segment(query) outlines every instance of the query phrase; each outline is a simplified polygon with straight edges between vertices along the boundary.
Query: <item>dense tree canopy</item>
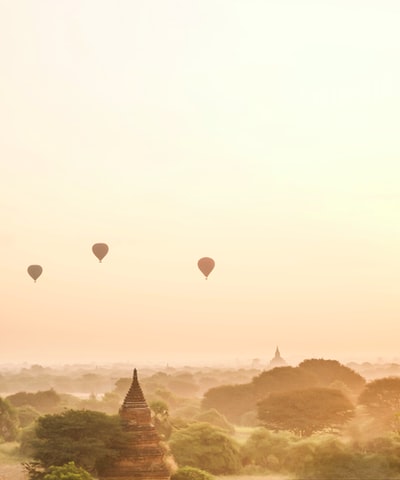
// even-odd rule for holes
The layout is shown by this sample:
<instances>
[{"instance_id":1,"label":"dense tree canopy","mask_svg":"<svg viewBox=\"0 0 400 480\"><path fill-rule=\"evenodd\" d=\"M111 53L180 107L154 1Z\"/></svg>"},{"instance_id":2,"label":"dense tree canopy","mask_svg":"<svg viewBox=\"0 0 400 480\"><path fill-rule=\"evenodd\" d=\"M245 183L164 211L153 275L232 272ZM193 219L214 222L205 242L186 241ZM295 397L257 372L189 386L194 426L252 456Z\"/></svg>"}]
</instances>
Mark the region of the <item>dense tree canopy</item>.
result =
<instances>
[{"instance_id":1,"label":"dense tree canopy","mask_svg":"<svg viewBox=\"0 0 400 480\"><path fill-rule=\"evenodd\" d=\"M92 473L101 471L102 466L115 460L127 446L130 436L122 428L120 418L116 416L112 417L103 413L84 410L69 410L61 414L46 415L38 419L34 437L29 441L33 458L46 468L53 466L61 466L73 461L79 466Z\"/></svg>"},{"instance_id":2,"label":"dense tree canopy","mask_svg":"<svg viewBox=\"0 0 400 480\"><path fill-rule=\"evenodd\" d=\"M387 427L397 431L400 431L400 377L387 377L372 381L366 385L359 398L359 404L366 407L371 416L382 421Z\"/></svg>"},{"instance_id":3,"label":"dense tree canopy","mask_svg":"<svg viewBox=\"0 0 400 480\"><path fill-rule=\"evenodd\" d=\"M283 457L285 457L291 443L292 443L296 440L296 436L287 432L274 432L265 428L261 427L254 430L241 448L242 458L244 465L254 464L265 468L274 469L273 467L278 465L282 468Z\"/></svg>"},{"instance_id":4,"label":"dense tree canopy","mask_svg":"<svg viewBox=\"0 0 400 480\"><path fill-rule=\"evenodd\" d=\"M61 396L52 389L45 391L39 391L35 393L19 392L15 394L8 396L7 399L11 404L17 407L26 406L30 406L42 413L53 413L57 408L60 404L61 400Z\"/></svg>"},{"instance_id":5,"label":"dense tree canopy","mask_svg":"<svg viewBox=\"0 0 400 480\"><path fill-rule=\"evenodd\" d=\"M168 405L165 401L161 400L155 400L157 401L152 401L149 406L152 411L154 415L161 417L165 417L169 415L169 410Z\"/></svg>"},{"instance_id":6,"label":"dense tree canopy","mask_svg":"<svg viewBox=\"0 0 400 480\"><path fill-rule=\"evenodd\" d=\"M179 468L171 477L171 480L212 480L215 478L211 474L203 470L196 468L187 466Z\"/></svg>"},{"instance_id":7,"label":"dense tree canopy","mask_svg":"<svg viewBox=\"0 0 400 480\"><path fill-rule=\"evenodd\" d=\"M129 378L124 377L119 379L115 382L115 387L114 392L121 396L122 398L125 396L129 389L132 382L132 378L128 377Z\"/></svg>"},{"instance_id":8,"label":"dense tree canopy","mask_svg":"<svg viewBox=\"0 0 400 480\"><path fill-rule=\"evenodd\" d=\"M194 418L195 421L200 422L206 422L230 433L234 433L234 429L233 425L228 422L224 415L223 415L215 409L211 409L199 412Z\"/></svg>"},{"instance_id":9,"label":"dense tree canopy","mask_svg":"<svg viewBox=\"0 0 400 480\"><path fill-rule=\"evenodd\" d=\"M261 427L252 433L242 447L242 454L245 471L251 472L248 467L252 468L256 472L255 467L276 471L297 479L308 480L400 480L400 458L398 453L400 445L400 436L393 436L382 438L376 438L373 442L361 443L354 443L344 440L335 434L317 434L305 437L300 437L285 431L274 432Z\"/></svg>"},{"instance_id":10,"label":"dense tree canopy","mask_svg":"<svg viewBox=\"0 0 400 480\"><path fill-rule=\"evenodd\" d=\"M0 440L7 441L14 441L17 435L18 420L18 416L16 411L8 401L3 399L0 396Z\"/></svg>"},{"instance_id":11,"label":"dense tree canopy","mask_svg":"<svg viewBox=\"0 0 400 480\"><path fill-rule=\"evenodd\" d=\"M259 418L266 428L277 430L288 430L300 435L309 435L315 432L330 428L336 428L340 426L353 416L354 407L344 394L338 390L323 388L309 388L311 389L288 391L289 392L272 393L258 404L258 414Z\"/></svg>"},{"instance_id":12,"label":"dense tree canopy","mask_svg":"<svg viewBox=\"0 0 400 480\"><path fill-rule=\"evenodd\" d=\"M24 405L26 406L19 407L16 409L18 414L19 422L20 427L24 428L32 424L40 415L40 413L34 408L28 405Z\"/></svg>"},{"instance_id":13,"label":"dense tree canopy","mask_svg":"<svg viewBox=\"0 0 400 480\"><path fill-rule=\"evenodd\" d=\"M212 388L205 393L202 403L202 408L206 410L214 408L222 414L230 421L236 423L240 423L242 417L246 412L256 409L256 398L254 394L254 390L252 384L240 384L238 385L229 385Z\"/></svg>"},{"instance_id":14,"label":"dense tree canopy","mask_svg":"<svg viewBox=\"0 0 400 480\"><path fill-rule=\"evenodd\" d=\"M343 383L349 390L356 392L360 392L363 388L365 384L365 379L359 374L347 366L340 364L337 360L314 359L307 359L299 364L298 368L312 374L317 378L319 386L329 387L333 384Z\"/></svg>"},{"instance_id":15,"label":"dense tree canopy","mask_svg":"<svg viewBox=\"0 0 400 480\"><path fill-rule=\"evenodd\" d=\"M207 423L193 423L187 427L173 433L170 440L170 445L171 451L175 459L179 466L189 466L198 468L216 474L230 474L238 472L241 467L241 462L238 445L221 430Z\"/></svg>"},{"instance_id":16,"label":"dense tree canopy","mask_svg":"<svg viewBox=\"0 0 400 480\"><path fill-rule=\"evenodd\" d=\"M301 390L320 387L327 387L339 390L348 395L352 394L352 398L360 392L366 382L362 376L335 360L310 359L304 361L297 367L278 367L264 371L252 379L251 383L235 385L225 385L212 388L205 393L202 404L203 409L215 408L224 415L232 422L240 424L245 422L249 423L247 419L251 419L251 412L255 411L257 402L267 397L272 393L287 392L293 390Z\"/></svg>"},{"instance_id":17,"label":"dense tree canopy","mask_svg":"<svg viewBox=\"0 0 400 480\"><path fill-rule=\"evenodd\" d=\"M285 366L287 367L278 367L263 372L254 378L252 382L256 396L259 399L265 398L269 393L276 392L281 392L291 390L303 389L315 386L318 384L318 378L311 372L295 367Z\"/></svg>"},{"instance_id":18,"label":"dense tree canopy","mask_svg":"<svg viewBox=\"0 0 400 480\"><path fill-rule=\"evenodd\" d=\"M88 472L81 468L76 466L74 462L70 462L62 466L53 466L48 469L48 473L43 477L43 480L94 480L92 476Z\"/></svg>"},{"instance_id":19,"label":"dense tree canopy","mask_svg":"<svg viewBox=\"0 0 400 480\"><path fill-rule=\"evenodd\" d=\"M360 452L349 451L348 449L338 450L328 450L318 449L316 454L303 471L301 475L301 480L400 480L399 464L388 462L388 459L380 455L366 455Z\"/></svg>"},{"instance_id":20,"label":"dense tree canopy","mask_svg":"<svg viewBox=\"0 0 400 480\"><path fill-rule=\"evenodd\" d=\"M172 432L172 426L169 420L169 411L167 403L161 400L151 401L149 406L152 412L152 421L161 439L168 440Z\"/></svg>"}]
</instances>

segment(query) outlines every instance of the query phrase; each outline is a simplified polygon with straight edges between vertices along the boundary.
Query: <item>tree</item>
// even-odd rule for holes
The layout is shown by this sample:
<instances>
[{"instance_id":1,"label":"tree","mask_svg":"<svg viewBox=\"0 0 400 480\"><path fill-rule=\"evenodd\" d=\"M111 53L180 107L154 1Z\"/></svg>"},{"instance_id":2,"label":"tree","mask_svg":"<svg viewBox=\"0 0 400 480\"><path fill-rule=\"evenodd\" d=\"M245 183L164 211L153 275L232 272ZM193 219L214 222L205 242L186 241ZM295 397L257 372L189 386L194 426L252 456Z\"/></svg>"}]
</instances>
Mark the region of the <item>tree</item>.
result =
<instances>
[{"instance_id":1,"label":"tree","mask_svg":"<svg viewBox=\"0 0 400 480\"><path fill-rule=\"evenodd\" d=\"M81 468L76 466L74 462L70 462L62 466L53 466L48 469L48 473L43 477L43 480L94 480L92 476L88 472Z\"/></svg>"},{"instance_id":2,"label":"tree","mask_svg":"<svg viewBox=\"0 0 400 480\"><path fill-rule=\"evenodd\" d=\"M187 466L179 468L171 477L171 480L212 480L215 478L211 474L203 470L196 468Z\"/></svg>"},{"instance_id":3,"label":"tree","mask_svg":"<svg viewBox=\"0 0 400 480\"><path fill-rule=\"evenodd\" d=\"M17 408L17 412L19 420L19 425L23 428L28 426L32 424L40 415L40 413L34 408L28 405L27 405Z\"/></svg>"},{"instance_id":4,"label":"tree","mask_svg":"<svg viewBox=\"0 0 400 480\"><path fill-rule=\"evenodd\" d=\"M22 429L20 437L20 447L19 449L21 454L25 457L29 458L33 458L34 450L32 445L37 439L35 431L36 425L33 423L23 429Z\"/></svg>"},{"instance_id":5,"label":"tree","mask_svg":"<svg viewBox=\"0 0 400 480\"><path fill-rule=\"evenodd\" d=\"M119 379L115 382L115 386L114 393L116 393L119 395L123 398L126 394L128 391L130 387L132 382L132 378L129 378L125 377Z\"/></svg>"},{"instance_id":6,"label":"tree","mask_svg":"<svg viewBox=\"0 0 400 480\"><path fill-rule=\"evenodd\" d=\"M59 406L61 401L61 397L52 389L45 391L39 391L35 393L19 392L15 394L8 396L7 399L13 406L19 407L29 405L36 409L42 413L53 413Z\"/></svg>"},{"instance_id":7,"label":"tree","mask_svg":"<svg viewBox=\"0 0 400 480\"><path fill-rule=\"evenodd\" d=\"M3 399L0 396L0 440L9 441L14 441L17 435L18 420L18 416L16 411L8 401Z\"/></svg>"},{"instance_id":8,"label":"tree","mask_svg":"<svg viewBox=\"0 0 400 480\"><path fill-rule=\"evenodd\" d=\"M161 400L166 402L171 408L176 407L177 407L183 403L182 400L169 390L164 387L160 387L162 388L155 388L153 393L155 399L161 399ZM188 399L185 399L184 403L186 403Z\"/></svg>"},{"instance_id":9,"label":"tree","mask_svg":"<svg viewBox=\"0 0 400 480\"><path fill-rule=\"evenodd\" d=\"M220 413L215 409L208 409L210 410L203 411L197 414L194 418L195 421L200 422L206 422L219 428L231 434L233 434L235 430L232 424L228 422L224 415Z\"/></svg>"},{"instance_id":10,"label":"tree","mask_svg":"<svg viewBox=\"0 0 400 480\"><path fill-rule=\"evenodd\" d=\"M298 437L286 431L273 432L264 428L260 428L254 431L242 447L243 460L244 466L260 467L264 469L279 471L286 474L291 473L290 477L306 480L400 480L400 461L399 454L400 438L393 436L376 440L371 444L360 444L350 443L347 439L341 440L339 436L332 434L319 434L306 437Z\"/></svg>"},{"instance_id":11,"label":"tree","mask_svg":"<svg viewBox=\"0 0 400 480\"><path fill-rule=\"evenodd\" d=\"M387 377L385 378L377 379L367 384L359 398L359 404L365 406L369 414L376 419L380 420L384 425L393 430L399 431L400 399L400 377Z\"/></svg>"},{"instance_id":12,"label":"tree","mask_svg":"<svg viewBox=\"0 0 400 480\"><path fill-rule=\"evenodd\" d=\"M154 400L156 401L150 402L149 406L153 413L152 421L158 433L163 440L168 440L172 432L172 426L169 421L169 412L167 403L161 400Z\"/></svg>"},{"instance_id":13,"label":"tree","mask_svg":"<svg viewBox=\"0 0 400 480\"><path fill-rule=\"evenodd\" d=\"M315 359L307 359L299 364L298 368L314 375L318 380L318 386L331 387L334 383L338 385L343 384L352 391L358 393L364 388L366 382L364 378L353 370L335 360Z\"/></svg>"},{"instance_id":14,"label":"tree","mask_svg":"<svg viewBox=\"0 0 400 480\"><path fill-rule=\"evenodd\" d=\"M238 445L221 430L206 423L194 423L183 429L177 431L172 434L170 442L171 451L178 465L196 467L210 472L214 474L232 474L238 472L241 467L241 463L239 449Z\"/></svg>"},{"instance_id":15,"label":"tree","mask_svg":"<svg viewBox=\"0 0 400 480\"><path fill-rule=\"evenodd\" d=\"M159 416L159 418L169 417L168 416L169 414L168 407L167 403L161 400L156 400L152 402L151 401L149 406L152 411L153 411L154 415Z\"/></svg>"},{"instance_id":16,"label":"tree","mask_svg":"<svg viewBox=\"0 0 400 480\"><path fill-rule=\"evenodd\" d=\"M254 430L241 448L242 460L245 465L256 465L265 468L271 469L271 459L273 458L278 460L276 461L272 460L275 464L273 469L277 471L277 466L282 464L283 458L287 456L286 454L290 444L294 442L296 438L293 433L285 432L274 432L262 427Z\"/></svg>"},{"instance_id":17,"label":"tree","mask_svg":"<svg viewBox=\"0 0 400 480\"><path fill-rule=\"evenodd\" d=\"M231 422L239 423L242 415L252 410L256 410L256 398L254 392L253 384L239 384L237 385L228 385L216 387L209 390L205 393L202 403L202 408L206 410L214 408L226 417Z\"/></svg>"},{"instance_id":18,"label":"tree","mask_svg":"<svg viewBox=\"0 0 400 480\"><path fill-rule=\"evenodd\" d=\"M342 425L353 416L354 407L344 394L338 390L323 388L309 388L311 389L289 391L280 393L272 393L258 404L258 416L266 428L277 430L288 430L300 435L309 435L315 432L338 427Z\"/></svg>"},{"instance_id":19,"label":"tree","mask_svg":"<svg viewBox=\"0 0 400 480\"><path fill-rule=\"evenodd\" d=\"M174 377L171 377L168 382L167 386L169 390L176 394L180 396L187 397L195 396L199 388L197 384L186 378L189 378L185 374Z\"/></svg>"},{"instance_id":20,"label":"tree","mask_svg":"<svg viewBox=\"0 0 400 480\"><path fill-rule=\"evenodd\" d=\"M101 472L102 468L116 459L127 449L131 434L123 431L119 416L109 416L104 413L84 410L69 410L60 414L46 415L38 419L34 437L27 440L26 449L31 449L33 459L39 462L40 466L47 469L51 466L61 466L73 461L79 466L92 473Z\"/></svg>"},{"instance_id":21,"label":"tree","mask_svg":"<svg viewBox=\"0 0 400 480\"><path fill-rule=\"evenodd\" d=\"M253 378L252 382L255 394L258 399L264 398L269 394L273 392L279 392L309 388L317 386L318 380L316 376L312 373L300 368L287 366L288 367L277 367L263 372L259 375Z\"/></svg>"},{"instance_id":22,"label":"tree","mask_svg":"<svg viewBox=\"0 0 400 480\"><path fill-rule=\"evenodd\" d=\"M392 466L385 458L380 455L365 455L361 453L346 450L344 451L335 451L317 452L313 459L307 466L302 473L300 478L304 480L395 480L399 480L399 476L398 467Z\"/></svg>"}]
</instances>

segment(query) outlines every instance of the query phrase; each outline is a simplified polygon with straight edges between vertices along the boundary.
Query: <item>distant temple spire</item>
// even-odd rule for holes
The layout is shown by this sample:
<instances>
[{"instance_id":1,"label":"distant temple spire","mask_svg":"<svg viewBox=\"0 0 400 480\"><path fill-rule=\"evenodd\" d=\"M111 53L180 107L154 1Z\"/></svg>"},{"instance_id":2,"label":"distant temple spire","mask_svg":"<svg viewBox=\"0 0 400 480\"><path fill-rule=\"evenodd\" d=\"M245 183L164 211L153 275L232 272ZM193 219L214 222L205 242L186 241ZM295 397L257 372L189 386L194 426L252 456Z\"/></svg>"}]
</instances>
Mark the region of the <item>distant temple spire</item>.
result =
<instances>
[{"instance_id":1,"label":"distant temple spire","mask_svg":"<svg viewBox=\"0 0 400 480\"><path fill-rule=\"evenodd\" d=\"M285 360L281 357L280 352L278 346L276 348L275 355L271 360L267 368L270 369L277 367L287 366L287 364Z\"/></svg>"}]
</instances>

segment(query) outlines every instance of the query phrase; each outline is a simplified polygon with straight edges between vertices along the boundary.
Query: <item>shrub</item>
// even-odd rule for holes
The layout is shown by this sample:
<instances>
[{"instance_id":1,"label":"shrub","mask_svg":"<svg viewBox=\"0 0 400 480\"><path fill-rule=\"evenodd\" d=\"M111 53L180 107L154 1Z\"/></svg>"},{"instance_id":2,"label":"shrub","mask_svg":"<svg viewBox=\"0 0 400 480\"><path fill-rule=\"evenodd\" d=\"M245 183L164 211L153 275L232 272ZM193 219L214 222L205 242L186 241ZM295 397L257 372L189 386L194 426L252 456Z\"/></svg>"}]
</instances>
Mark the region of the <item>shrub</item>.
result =
<instances>
[{"instance_id":1,"label":"shrub","mask_svg":"<svg viewBox=\"0 0 400 480\"><path fill-rule=\"evenodd\" d=\"M241 462L238 445L224 432L220 429L206 423L194 423L183 429L177 431L172 434L170 442L171 451L178 465L194 467L209 471L214 474L230 474L237 473L241 468Z\"/></svg>"},{"instance_id":2,"label":"shrub","mask_svg":"<svg viewBox=\"0 0 400 480\"><path fill-rule=\"evenodd\" d=\"M211 474L203 470L192 467L187 466L179 468L171 477L171 480L212 480L215 478Z\"/></svg>"}]
</instances>

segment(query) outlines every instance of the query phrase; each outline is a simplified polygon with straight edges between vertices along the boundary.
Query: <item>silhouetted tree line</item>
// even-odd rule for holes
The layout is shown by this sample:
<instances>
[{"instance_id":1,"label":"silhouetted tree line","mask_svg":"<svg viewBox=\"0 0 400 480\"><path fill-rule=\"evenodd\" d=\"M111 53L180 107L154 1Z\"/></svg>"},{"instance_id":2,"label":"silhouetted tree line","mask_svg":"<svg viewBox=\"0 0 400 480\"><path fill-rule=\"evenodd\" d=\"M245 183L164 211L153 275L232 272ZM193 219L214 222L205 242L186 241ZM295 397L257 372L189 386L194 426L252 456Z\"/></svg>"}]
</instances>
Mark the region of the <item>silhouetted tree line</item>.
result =
<instances>
[{"instance_id":1,"label":"silhouetted tree line","mask_svg":"<svg viewBox=\"0 0 400 480\"><path fill-rule=\"evenodd\" d=\"M143 380L143 389L153 413L153 421L162 439L168 442L180 469L179 480L209 480L209 474L280 472L308 480L333 479L398 479L400 470L400 377L381 378L367 383L358 373L334 360L310 359L303 362L297 367L281 367L257 373L247 382L212 387L200 398L186 386L181 390L182 396L170 390L171 385L181 382L190 385L200 385L195 371L154 372ZM22 453L33 460L27 466L32 479L52 479L63 472L83 469L77 473L84 479L101 472L101 465L121 456L128 439L120 429L118 417L108 415L117 412L129 385L125 378L115 379L113 390L102 396L92 395L86 400L50 389L36 392L19 392L0 399L0 436L3 441L20 440ZM239 425L247 425L247 433L240 443L235 439ZM207 376L213 379L213 371L207 371Z\"/></svg>"},{"instance_id":2,"label":"silhouetted tree line","mask_svg":"<svg viewBox=\"0 0 400 480\"><path fill-rule=\"evenodd\" d=\"M334 360L311 359L303 361L298 367L279 367L265 371L253 378L251 382L244 384L220 386L209 390L205 393L202 403L203 408L215 408L222 413L231 421L237 424L246 424L246 416L248 412L257 411L259 420L266 421L268 417L266 407L278 399L284 401L289 392L314 389L314 395L325 395L326 399L330 393L319 389L326 389L340 391L342 404L339 408L346 410L353 408L348 402L355 403L366 382L358 373ZM301 394L297 393L298 400L296 408L300 408L300 400ZM340 393L331 393L338 401ZM257 423L257 419L253 417L254 422Z\"/></svg>"}]
</instances>

